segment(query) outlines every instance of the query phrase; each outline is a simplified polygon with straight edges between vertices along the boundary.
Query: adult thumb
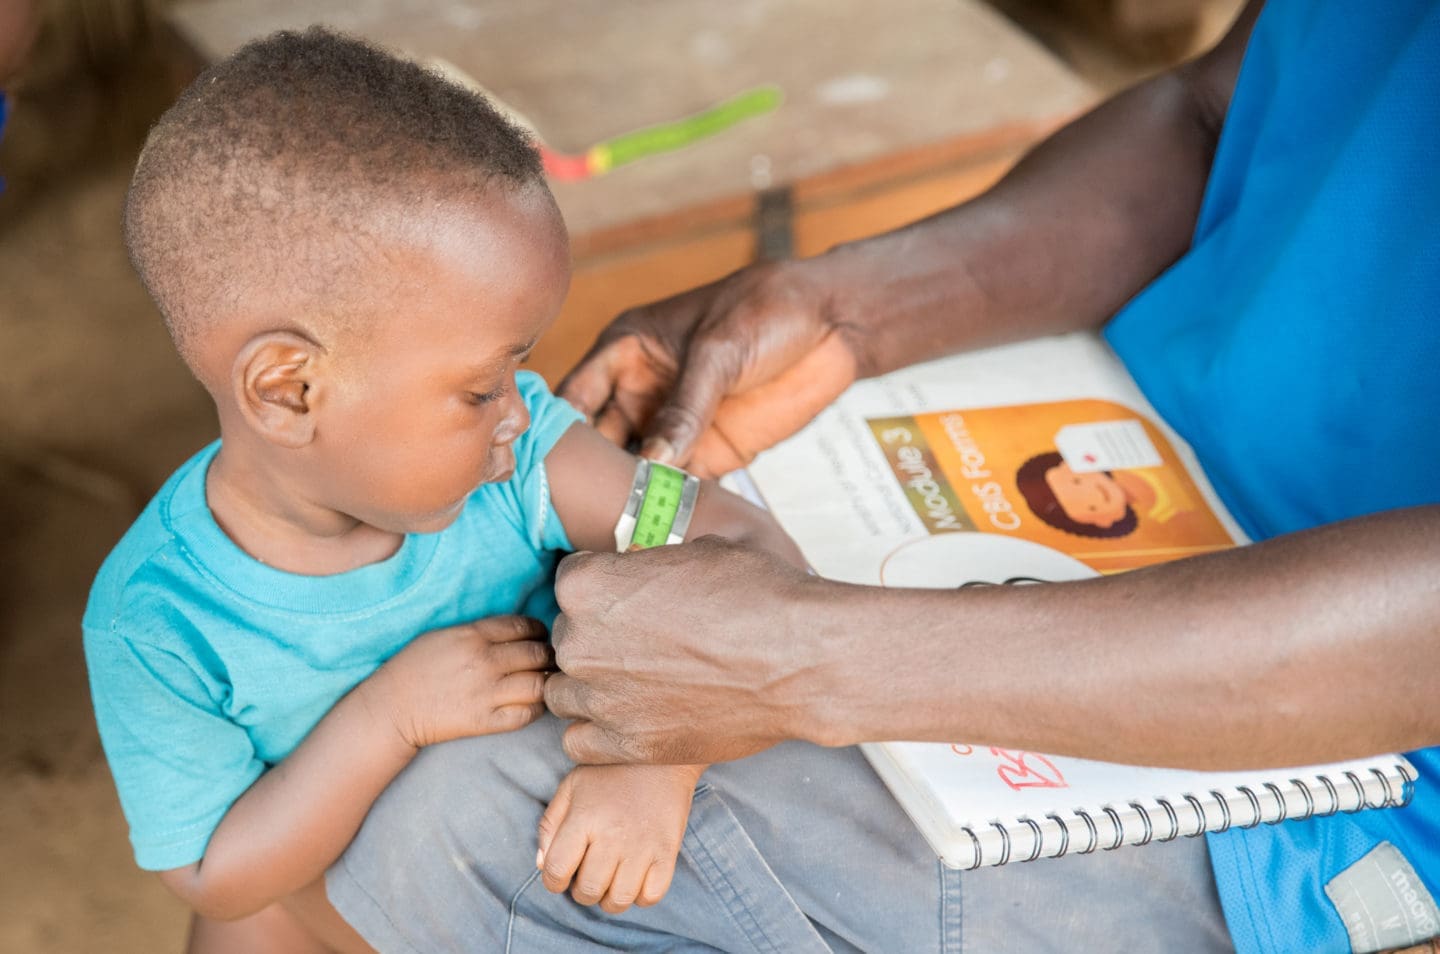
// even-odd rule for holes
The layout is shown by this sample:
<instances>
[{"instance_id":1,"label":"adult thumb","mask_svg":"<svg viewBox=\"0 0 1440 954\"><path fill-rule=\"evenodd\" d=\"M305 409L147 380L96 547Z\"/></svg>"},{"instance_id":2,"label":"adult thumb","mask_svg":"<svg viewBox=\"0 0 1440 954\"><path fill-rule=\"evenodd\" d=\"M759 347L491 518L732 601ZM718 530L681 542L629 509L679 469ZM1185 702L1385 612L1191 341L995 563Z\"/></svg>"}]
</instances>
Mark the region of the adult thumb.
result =
<instances>
[{"instance_id":1,"label":"adult thumb","mask_svg":"<svg viewBox=\"0 0 1440 954\"><path fill-rule=\"evenodd\" d=\"M687 464L700 437L710 425L722 400L733 390L740 372L733 345L713 339L696 339L688 350L672 391L651 419L641 449L641 455L657 462L682 467Z\"/></svg>"}]
</instances>

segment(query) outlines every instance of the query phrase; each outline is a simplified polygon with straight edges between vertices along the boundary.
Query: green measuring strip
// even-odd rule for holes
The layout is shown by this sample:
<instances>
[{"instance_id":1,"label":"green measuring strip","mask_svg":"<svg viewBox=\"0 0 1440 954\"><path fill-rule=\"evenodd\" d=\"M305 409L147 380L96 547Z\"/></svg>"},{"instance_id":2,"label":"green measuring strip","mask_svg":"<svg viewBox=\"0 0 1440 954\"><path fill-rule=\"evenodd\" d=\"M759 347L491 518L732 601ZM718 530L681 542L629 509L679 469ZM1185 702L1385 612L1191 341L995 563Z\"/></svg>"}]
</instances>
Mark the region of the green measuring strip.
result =
<instances>
[{"instance_id":1,"label":"green measuring strip","mask_svg":"<svg viewBox=\"0 0 1440 954\"><path fill-rule=\"evenodd\" d=\"M644 497L637 517L635 531L630 545L634 549L643 549L665 545L680 509L686 476L682 471L652 463Z\"/></svg>"},{"instance_id":2,"label":"green measuring strip","mask_svg":"<svg viewBox=\"0 0 1440 954\"><path fill-rule=\"evenodd\" d=\"M630 494L615 530L616 552L650 548L683 542L693 515L699 491L699 480L681 470L642 459L636 461L636 470Z\"/></svg>"}]
</instances>

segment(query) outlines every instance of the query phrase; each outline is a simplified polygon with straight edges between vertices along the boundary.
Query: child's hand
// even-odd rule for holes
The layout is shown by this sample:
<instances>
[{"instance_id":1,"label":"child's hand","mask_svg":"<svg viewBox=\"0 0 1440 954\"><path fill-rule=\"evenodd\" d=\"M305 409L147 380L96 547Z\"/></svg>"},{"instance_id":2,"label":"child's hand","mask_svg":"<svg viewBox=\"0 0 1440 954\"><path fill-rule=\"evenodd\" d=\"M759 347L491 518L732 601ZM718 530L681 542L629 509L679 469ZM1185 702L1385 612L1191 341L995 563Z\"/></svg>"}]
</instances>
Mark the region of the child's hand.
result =
<instances>
[{"instance_id":1,"label":"child's hand","mask_svg":"<svg viewBox=\"0 0 1440 954\"><path fill-rule=\"evenodd\" d=\"M645 907L657 903L669 889L688 818L695 785L705 766L665 765L635 766L578 766L563 780L540 822L537 864L542 870L544 886L557 894L573 886L572 897L582 905L599 904L608 913L621 913L635 903Z\"/></svg>"},{"instance_id":2,"label":"child's hand","mask_svg":"<svg viewBox=\"0 0 1440 954\"><path fill-rule=\"evenodd\" d=\"M362 687L383 717L388 716L404 743L417 748L456 738L510 731L526 726L544 712L543 694L546 671L552 667L552 655L544 640L546 629L538 620L516 616L498 616L420 635L381 667Z\"/></svg>"}]
</instances>

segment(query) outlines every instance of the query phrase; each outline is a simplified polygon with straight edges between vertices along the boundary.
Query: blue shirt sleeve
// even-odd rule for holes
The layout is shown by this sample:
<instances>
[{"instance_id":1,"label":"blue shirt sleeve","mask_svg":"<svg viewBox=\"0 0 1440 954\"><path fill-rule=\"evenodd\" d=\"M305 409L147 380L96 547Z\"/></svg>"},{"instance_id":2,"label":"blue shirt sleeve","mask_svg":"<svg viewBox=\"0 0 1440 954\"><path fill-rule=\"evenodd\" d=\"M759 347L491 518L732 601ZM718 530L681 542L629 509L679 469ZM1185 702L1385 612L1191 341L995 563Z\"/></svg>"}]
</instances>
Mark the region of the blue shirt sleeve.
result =
<instances>
[{"instance_id":1,"label":"blue shirt sleeve","mask_svg":"<svg viewBox=\"0 0 1440 954\"><path fill-rule=\"evenodd\" d=\"M532 545L541 550L573 550L572 545L553 507L544 459L563 435L573 425L585 418L567 402L551 394L543 378L531 372L519 372L515 381L532 419L529 428L515 443L516 471L511 483L515 490L524 523Z\"/></svg>"},{"instance_id":2,"label":"blue shirt sleeve","mask_svg":"<svg viewBox=\"0 0 1440 954\"><path fill-rule=\"evenodd\" d=\"M167 870L200 860L214 831L232 804L265 771L245 730L224 716L213 680L177 652L126 638L119 625L104 629L86 628L85 648L98 727L126 817L138 866L146 870Z\"/></svg>"}]
</instances>

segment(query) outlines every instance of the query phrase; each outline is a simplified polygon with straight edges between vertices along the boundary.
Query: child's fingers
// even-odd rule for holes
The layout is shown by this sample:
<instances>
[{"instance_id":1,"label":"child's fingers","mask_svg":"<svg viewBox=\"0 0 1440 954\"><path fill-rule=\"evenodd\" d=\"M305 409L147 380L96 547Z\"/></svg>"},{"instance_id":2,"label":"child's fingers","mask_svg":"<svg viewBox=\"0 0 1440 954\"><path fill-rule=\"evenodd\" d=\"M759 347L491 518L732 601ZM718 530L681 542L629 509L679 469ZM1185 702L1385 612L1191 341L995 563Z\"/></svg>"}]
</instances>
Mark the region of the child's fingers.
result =
<instances>
[{"instance_id":1,"label":"child's fingers","mask_svg":"<svg viewBox=\"0 0 1440 954\"><path fill-rule=\"evenodd\" d=\"M658 903L668 891L675 873L676 857L671 857L654 862L650 868L636 901L637 905L644 907L652 906Z\"/></svg>"},{"instance_id":2,"label":"child's fingers","mask_svg":"<svg viewBox=\"0 0 1440 954\"><path fill-rule=\"evenodd\" d=\"M585 856L576 873L570 895L581 905L596 905L603 898L613 880L620 861L619 851L604 844L592 841L586 849Z\"/></svg>"},{"instance_id":3,"label":"child's fingers","mask_svg":"<svg viewBox=\"0 0 1440 954\"><path fill-rule=\"evenodd\" d=\"M551 802L543 814L538 827L538 842L537 867L544 869L546 856L556 835L568 813L572 798L572 791L568 776L559 786Z\"/></svg>"},{"instance_id":4,"label":"child's fingers","mask_svg":"<svg viewBox=\"0 0 1440 954\"><path fill-rule=\"evenodd\" d=\"M537 703L503 705L490 710L486 731L493 733L500 733L514 731L529 725L542 716L546 710L543 702Z\"/></svg>"},{"instance_id":5,"label":"child's fingers","mask_svg":"<svg viewBox=\"0 0 1440 954\"><path fill-rule=\"evenodd\" d=\"M493 644L489 649L489 659L500 673L516 673L528 671L548 670L553 668L553 652L547 644L533 640Z\"/></svg>"},{"instance_id":6,"label":"child's fingers","mask_svg":"<svg viewBox=\"0 0 1440 954\"><path fill-rule=\"evenodd\" d=\"M545 674L538 672L512 672L496 681L491 692L491 699L495 705L526 705L544 702L544 694Z\"/></svg>"},{"instance_id":7,"label":"child's fingers","mask_svg":"<svg viewBox=\"0 0 1440 954\"><path fill-rule=\"evenodd\" d=\"M651 860L644 856L622 858L609 888L600 903L602 909L608 913L619 914L629 909L635 903L651 865Z\"/></svg>"}]
</instances>

